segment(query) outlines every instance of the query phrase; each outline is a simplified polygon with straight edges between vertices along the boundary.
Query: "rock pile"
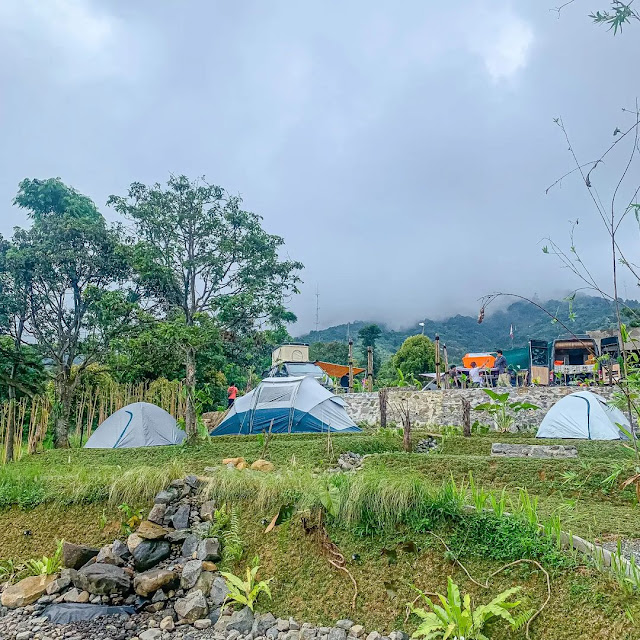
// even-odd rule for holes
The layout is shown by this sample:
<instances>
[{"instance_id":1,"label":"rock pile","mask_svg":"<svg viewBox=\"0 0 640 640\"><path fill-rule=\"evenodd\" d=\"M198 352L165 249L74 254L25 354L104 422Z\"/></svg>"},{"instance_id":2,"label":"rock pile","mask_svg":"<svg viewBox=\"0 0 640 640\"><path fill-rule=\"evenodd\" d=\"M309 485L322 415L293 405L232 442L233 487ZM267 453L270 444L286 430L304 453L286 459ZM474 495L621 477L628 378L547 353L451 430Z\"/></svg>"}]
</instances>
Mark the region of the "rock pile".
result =
<instances>
[{"instance_id":1,"label":"rock pile","mask_svg":"<svg viewBox=\"0 0 640 640\"><path fill-rule=\"evenodd\" d=\"M224 604L229 590L216 565L221 553L220 541L211 535L215 504L211 501L202 502L197 493L201 480L192 475L181 480L177 480L157 495L147 518L125 541L118 540L100 549L64 542L62 552L62 569L58 575L28 577L14 585L4 585L0 599L0 638L8 640L376 640L387 640L377 632L366 634L363 627L343 619L330 628L298 623L291 619L278 619L271 614L255 614L247 608L236 611ZM362 465L362 456L350 453L340 456L345 468L354 469ZM406 640L401 632L393 632L388 640Z\"/></svg>"},{"instance_id":2,"label":"rock pile","mask_svg":"<svg viewBox=\"0 0 640 640\"><path fill-rule=\"evenodd\" d=\"M364 457L362 455L352 452L345 452L340 455L337 462L337 466L331 470L337 472L342 471L351 471L356 470L362 467Z\"/></svg>"},{"instance_id":3,"label":"rock pile","mask_svg":"<svg viewBox=\"0 0 640 640\"><path fill-rule=\"evenodd\" d=\"M433 451L438 447L438 443L436 438L430 437L423 439L421 439L418 441L415 449L416 453L422 453L427 454Z\"/></svg>"}]
</instances>

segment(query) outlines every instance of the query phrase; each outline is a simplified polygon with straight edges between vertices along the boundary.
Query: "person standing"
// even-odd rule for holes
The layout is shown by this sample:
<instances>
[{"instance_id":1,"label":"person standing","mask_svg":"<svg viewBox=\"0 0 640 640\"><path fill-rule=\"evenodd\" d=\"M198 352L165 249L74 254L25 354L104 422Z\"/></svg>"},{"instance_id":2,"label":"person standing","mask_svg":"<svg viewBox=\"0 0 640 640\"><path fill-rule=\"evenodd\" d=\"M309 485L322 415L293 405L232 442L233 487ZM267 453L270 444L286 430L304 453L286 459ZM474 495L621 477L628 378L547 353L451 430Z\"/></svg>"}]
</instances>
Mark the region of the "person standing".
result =
<instances>
[{"instance_id":1,"label":"person standing","mask_svg":"<svg viewBox=\"0 0 640 640\"><path fill-rule=\"evenodd\" d=\"M232 407L237 397L238 392L238 388L232 383L231 383L227 390L228 396L228 408Z\"/></svg>"},{"instance_id":2,"label":"person standing","mask_svg":"<svg viewBox=\"0 0 640 640\"><path fill-rule=\"evenodd\" d=\"M497 357L494 366L498 370L498 375L497 386L502 387L510 387L511 385L510 377L507 371L507 362L502 350L498 349L497 352Z\"/></svg>"},{"instance_id":3,"label":"person standing","mask_svg":"<svg viewBox=\"0 0 640 640\"><path fill-rule=\"evenodd\" d=\"M471 362L471 366L469 371L469 375L471 382L473 386L479 386L479 387L483 386L483 381L481 371L482 368L477 366L476 361Z\"/></svg>"}]
</instances>

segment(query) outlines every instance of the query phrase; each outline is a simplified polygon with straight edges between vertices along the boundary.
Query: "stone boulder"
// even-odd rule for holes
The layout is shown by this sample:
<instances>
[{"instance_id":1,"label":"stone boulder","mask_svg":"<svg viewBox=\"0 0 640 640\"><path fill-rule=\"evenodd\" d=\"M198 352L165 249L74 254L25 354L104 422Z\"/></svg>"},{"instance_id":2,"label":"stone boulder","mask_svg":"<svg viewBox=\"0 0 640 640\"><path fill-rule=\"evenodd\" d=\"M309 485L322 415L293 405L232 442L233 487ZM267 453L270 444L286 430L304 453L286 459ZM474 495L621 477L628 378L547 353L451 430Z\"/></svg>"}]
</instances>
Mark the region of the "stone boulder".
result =
<instances>
[{"instance_id":1,"label":"stone boulder","mask_svg":"<svg viewBox=\"0 0 640 640\"><path fill-rule=\"evenodd\" d=\"M60 576L56 579L49 583L46 590L47 595L55 595L59 593L65 589L69 587L72 582L73 576L75 574L75 570L69 569L62 569Z\"/></svg>"},{"instance_id":2,"label":"stone boulder","mask_svg":"<svg viewBox=\"0 0 640 640\"><path fill-rule=\"evenodd\" d=\"M250 469L265 472L270 472L274 471L275 467L272 463L263 459L259 459L251 464Z\"/></svg>"},{"instance_id":3,"label":"stone boulder","mask_svg":"<svg viewBox=\"0 0 640 640\"><path fill-rule=\"evenodd\" d=\"M212 521L216 508L215 501L210 500L203 503L200 508L200 515L201 519L207 521Z\"/></svg>"},{"instance_id":4,"label":"stone boulder","mask_svg":"<svg viewBox=\"0 0 640 640\"><path fill-rule=\"evenodd\" d=\"M142 542L143 538L136 533L133 533L127 537L127 546L128 550L132 555L135 550Z\"/></svg>"},{"instance_id":5,"label":"stone boulder","mask_svg":"<svg viewBox=\"0 0 640 640\"><path fill-rule=\"evenodd\" d=\"M149 597L157 591L161 589L172 589L178 586L178 575L172 571L160 569L151 569L151 570L137 574L134 579L134 589L137 594L143 597Z\"/></svg>"},{"instance_id":6,"label":"stone boulder","mask_svg":"<svg viewBox=\"0 0 640 640\"><path fill-rule=\"evenodd\" d=\"M201 541L200 541L197 547L196 556L198 560L215 562L220 560L220 544L217 538L207 538Z\"/></svg>"},{"instance_id":7,"label":"stone boulder","mask_svg":"<svg viewBox=\"0 0 640 640\"><path fill-rule=\"evenodd\" d=\"M190 560L184 565L180 582L181 588L187 591L194 588L199 579L203 569L203 562L199 560Z\"/></svg>"},{"instance_id":8,"label":"stone boulder","mask_svg":"<svg viewBox=\"0 0 640 640\"><path fill-rule=\"evenodd\" d=\"M113 545L107 545L101 548L96 558L96 562L104 564L110 564L118 566L123 566L126 564L124 559L120 555L116 555L113 550Z\"/></svg>"},{"instance_id":9,"label":"stone boulder","mask_svg":"<svg viewBox=\"0 0 640 640\"><path fill-rule=\"evenodd\" d=\"M41 596L45 595L48 585L54 581L55 575L40 575L25 578L19 582L6 588L3 592L0 600L2 605L10 609L22 607L30 605L37 601Z\"/></svg>"},{"instance_id":10,"label":"stone boulder","mask_svg":"<svg viewBox=\"0 0 640 640\"><path fill-rule=\"evenodd\" d=\"M265 636L268 630L276 626L277 622L276 618L271 613L267 613L259 616L259 614L254 616L254 620L252 628L252 633L254 637L261 636Z\"/></svg>"},{"instance_id":11,"label":"stone boulder","mask_svg":"<svg viewBox=\"0 0 640 640\"><path fill-rule=\"evenodd\" d=\"M175 530L183 530L189 528L189 518L191 509L188 504L181 504L178 508L174 514L171 518L171 523Z\"/></svg>"},{"instance_id":12,"label":"stone boulder","mask_svg":"<svg viewBox=\"0 0 640 640\"><path fill-rule=\"evenodd\" d=\"M166 541L150 540L144 540L133 550L133 558L136 571L142 572L152 568L170 556L171 550L170 544Z\"/></svg>"},{"instance_id":13,"label":"stone boulder","mask_svg":"<svg viewBox=\"0 0 640 640\"><path fill-rule=\"evenodd\" d=\"M166 504L160 503L156 503L152 508L147 518L149 521L162 526L166 512L167 508Z\"/></svg>"},{"instance_id":14,"label":"stone boulder","mask_svg":"<svg viewBox=\"0 0 640 640\"><path fill-rule=\"evenodd\" d=\"M230 464L234 466L234 467L238 467L238 465L242 464L246 465L246 460L242 457L237 457L235 458L227 458L223 459L222 464L224 465L228 465Z\"/></svg>"},{"instance_id":15,"label":"stone boulder","mask_svg":"<svg viewBox=\"0 0 640 640\"><path fill-rule=\"evenodd\" d=\"M170 487L169 489L159 492L156 496L154 500L154 504L170 504L176 501L179 497L179 493L177 489Z\"/></svg>"},{"instance_id":16,"label":"stone boulder","mask_svg":"<svg viewBox=\"0 0 640 640\"><path fill-rule=\"evenodd\" d=\"M226 628L227 633L234 630L240 633L240 635L247 635L252 629L254 621L254 614L249 607L244 607L243 609L234 612Z\"/></svg>"},{"instance_id":17,"label":"stone boulder","mask_svg":"<svg viewBox=\"0 0 640 640\"><path fill-rule=\"evenodd\" d=\"M210 593L210 597L214 605L218 606L222 605L226 598L229 592L226 582L222 576L216 576L213 582Z\"/></svg>"},{"instance_id":18,"label":"stone boulder","mask_svg":"<svg viewBox=\"0 0 640 640\"><path fill-rule=\"evenodd\" d=\"M131 588L131 579L128 573L123 569L113 565L96 563L92 565L84 567L75 574L73 582L74 586L81 590L87 591L91 594L96 595L108 595L112 594L127 595Z\"/></svg>"},{"instance_id":19,"label":"stone boulder","mask_svg":"<svg viewBox=\"0 0 640 640\"><path fill-rule=\"evenodd\" d=\"M64 541L62 548L62 566L66 568L75 569L79 569L82 567L98 555L99 549L83 545L77 545Z\"/></svg>"},{"instance_id":20,"label":"stone boulder","mask_svg":"<svg viewBox=\"0 0 640 640\"><path fill-rule=\"evenodd\" d=\"M206 599L202 591L195 590L183 598L178 599L174 605L174 609L179 618L187 622L192 623L199 619L203 619L207 616L209 611Z\"/></svg>"},{"instance_id":21,"label":"stone boulder","mask_svg":"<svg viewBox=\"0 0 640 640\"><path fill-rule=\"evenodd\" d=\"M182 546L181 553L182 557L187 558L192 558L197 551L199 542L200 542L199 537L191 533L184 541Z\"/></svg>"},{"instance_id":22,"label":"stone boulder","mask_svg":"<svg viewBox=\"0 0 640 640\"><path fill-rule=\"evenodd\" d=\"M168 531L163 527L148 520L143 520L136 531L137 535L146 540L155 540L164 539Z\"/></svg>"}]
</instances>

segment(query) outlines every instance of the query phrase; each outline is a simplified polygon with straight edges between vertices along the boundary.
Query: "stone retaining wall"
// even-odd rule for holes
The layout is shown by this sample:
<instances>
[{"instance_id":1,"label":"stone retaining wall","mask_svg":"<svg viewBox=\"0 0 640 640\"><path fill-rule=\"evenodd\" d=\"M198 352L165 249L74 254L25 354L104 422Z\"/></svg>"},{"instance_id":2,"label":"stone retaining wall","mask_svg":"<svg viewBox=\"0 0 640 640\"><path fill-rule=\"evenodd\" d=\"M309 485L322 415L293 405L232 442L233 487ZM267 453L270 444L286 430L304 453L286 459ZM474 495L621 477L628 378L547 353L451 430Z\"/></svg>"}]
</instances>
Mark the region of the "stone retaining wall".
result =
<instances>
[{"instance_id":1,"label":"stone retaining wall","mask_svg":"<svg viewBox=\"0 0 640 640\"><path fill-rule=\"evenodd\" d=\"M473 407L489 400L483 389L446 390L436 391L417 391L391 388L388 395L388 421L401 422L397 407L408 400L413 424L417 426L438 426L451 425L462 426L462 399L467 398ZM546 413L558 400L566 395L582 390L575 387L523 387L510 389L510 400L526 401L539 406L540 410L530 411L522 411L516 414L516 426L520 429L538 426ZM354 393L341 396L345 401L348 414L357 424L364 423L371 425L379 424L380 419L378 393ZM599 387L593 391L607 400L611 398L613 391L612 387ZM491 423L490 417L484 414L472 411L471 420Z\"/></svg>"}]
</instances>

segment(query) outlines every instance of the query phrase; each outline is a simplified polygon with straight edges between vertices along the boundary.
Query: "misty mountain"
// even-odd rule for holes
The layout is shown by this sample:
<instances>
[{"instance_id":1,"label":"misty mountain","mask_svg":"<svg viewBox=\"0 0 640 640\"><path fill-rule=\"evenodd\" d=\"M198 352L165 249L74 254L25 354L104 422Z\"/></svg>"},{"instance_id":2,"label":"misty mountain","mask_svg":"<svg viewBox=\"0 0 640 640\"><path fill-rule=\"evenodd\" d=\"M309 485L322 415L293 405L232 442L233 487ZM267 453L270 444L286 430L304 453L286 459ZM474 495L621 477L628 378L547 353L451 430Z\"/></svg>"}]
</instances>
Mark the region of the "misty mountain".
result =
<instances>
[{"instance_id":1,"label":"misty mountain","mask_svg":"<svg viewBox=\"0 0 640 640\"><path fill-rule=\"evenodd\" d=\"M491 312L490 306L482 324L478 324L477 317L458 315L441 320L425 320L424 334L433 339L436 334L440 334L441 344L447 345L450 361L458 359L467 352L495 351L498 347L506 350L513 347L509 334L511 325L514 330L513 348L527 346L530 339L551 341L566 333L558 323L554 323L548 315L528 302L517 301L504 308ZM612 303L599 297L579 296L571 304L567 301L551 300L539 304L556 316L577 335L592 330L609 328L615 324L615 311ZM417 323L404 329L395 330L373 320L339 325L301 335L296 339L305 342L347 342L349 334L357 343L358 330L366 325L373 323L378 324L383 332L379 340L378 348L383 357L394 353L408 336L418 334L423 330ZM633 308L640 307L638 301L628 300L624 303Z\"/></svg>"}]
</instances>

